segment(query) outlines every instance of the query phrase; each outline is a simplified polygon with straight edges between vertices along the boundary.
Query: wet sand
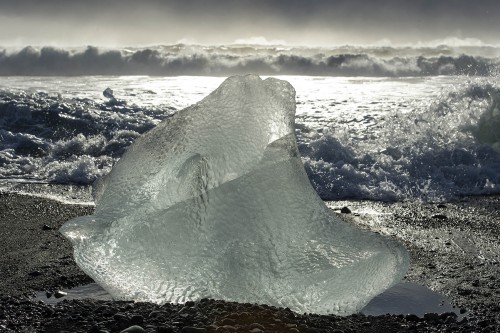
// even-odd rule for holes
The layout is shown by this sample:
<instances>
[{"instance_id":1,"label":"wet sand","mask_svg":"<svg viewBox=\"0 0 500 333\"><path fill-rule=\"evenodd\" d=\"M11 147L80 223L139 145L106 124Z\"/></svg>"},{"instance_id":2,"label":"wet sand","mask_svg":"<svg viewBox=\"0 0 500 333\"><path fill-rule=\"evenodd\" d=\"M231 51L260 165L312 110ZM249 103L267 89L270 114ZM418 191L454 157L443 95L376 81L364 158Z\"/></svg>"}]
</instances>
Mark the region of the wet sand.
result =
<instances>
[{"instance_id":1,"label":"wet sand","mask_svg":"<svg viewBox=\"0 0 500 333\"><path fill-rule=\"evenodd\" d=\"M179 305L168 304L161 306L145 303L87 300L62 301L54 305L48 305L33 299L38 291L53 293L58 290L92 282L73 262L71 245L56 230L69 218L92 213L93 207L69 204L39 197L0 192L0 307L0 332L117 332L138 325L128 332L397 332L496 332L500 330L500 196L466 197L456 202L443 204L413 203L386 203L367 201L344 201L328 202L329 206L346 221L399 240L405 244L411 256L411 265L405 280L424 285L447 296L458 312L466 316L458 321L454 314L429 314L422 318L412 315L393 315L375 316L355 315L343 317L293 313L289 310L262 305L233 303L206 299ZM348 207L351 213L340 213L342 207Z\"/></svg>"}]
</instances>

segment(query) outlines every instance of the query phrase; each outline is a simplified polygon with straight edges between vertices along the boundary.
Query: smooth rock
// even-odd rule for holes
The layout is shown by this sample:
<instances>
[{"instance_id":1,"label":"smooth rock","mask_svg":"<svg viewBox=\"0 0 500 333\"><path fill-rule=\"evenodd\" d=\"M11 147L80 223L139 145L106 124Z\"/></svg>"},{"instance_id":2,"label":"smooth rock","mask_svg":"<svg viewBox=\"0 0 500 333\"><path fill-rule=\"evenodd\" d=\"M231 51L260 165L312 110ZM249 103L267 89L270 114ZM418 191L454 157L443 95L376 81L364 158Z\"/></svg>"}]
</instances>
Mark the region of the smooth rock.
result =
<instances>
[{"instance_id":1,"label":"smooth rock","mask_svg":"<svg viewBox=\"0 0 500 333\"><path fill-rule=\"evenodd\" d=\"M143 333L148 332L145 329L140 326L136 325L132 326L131 326L121 331L120 333Z\"/></svg>"}]
</instances>

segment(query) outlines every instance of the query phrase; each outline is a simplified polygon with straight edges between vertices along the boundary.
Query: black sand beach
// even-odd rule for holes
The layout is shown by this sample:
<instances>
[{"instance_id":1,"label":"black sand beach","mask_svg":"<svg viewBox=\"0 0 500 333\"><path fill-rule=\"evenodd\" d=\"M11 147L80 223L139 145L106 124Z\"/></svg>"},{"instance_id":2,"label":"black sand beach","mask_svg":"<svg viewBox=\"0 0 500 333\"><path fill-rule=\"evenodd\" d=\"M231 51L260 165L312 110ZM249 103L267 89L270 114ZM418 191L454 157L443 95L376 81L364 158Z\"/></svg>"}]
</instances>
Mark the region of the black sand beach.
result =
<instances>
[{"instance_id":1,"label":"black sand beach","mask_svg":"<svg viewBox=\"0 0 500 333\"><path fill-rule=\"evenodd\" d=\"M33 298L39 290L53 293L59 290L93 282L73 262L71 245L58 232L58 228L70 218L92 213L93 207L65 204L44 198L0 192L0 247L0 332L135 332L397 332L499 332L500 325L500 196L466 197L456 202L443 204L419 203L387 203L364 201L329 202L328 205L348 221L398 239L406 245L411 257L411 266L405 279L426 286L447 296L457 311L465 316L459 319L452 313L428 314L421 318L411 314L374 316L356 315L344 317L294 313L290 310L252 304L242 304L205 299L180 305L166 304L162 306L146 303L86 300L66 300L50 306ZM350 213L340 213L342 207L349 207Z\"/></svg>"}]
</instances>

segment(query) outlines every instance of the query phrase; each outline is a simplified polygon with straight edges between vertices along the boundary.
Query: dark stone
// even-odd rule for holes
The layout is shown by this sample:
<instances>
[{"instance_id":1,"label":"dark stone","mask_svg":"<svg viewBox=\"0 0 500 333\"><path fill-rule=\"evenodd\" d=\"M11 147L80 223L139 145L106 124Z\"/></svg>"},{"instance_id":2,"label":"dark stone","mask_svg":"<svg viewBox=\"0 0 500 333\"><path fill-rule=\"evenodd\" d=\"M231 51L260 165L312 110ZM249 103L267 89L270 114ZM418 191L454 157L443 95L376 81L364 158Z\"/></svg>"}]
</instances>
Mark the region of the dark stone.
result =
<instances>
[{"instance_id":1,"label":"dark stone","mask_svg":"<svg viewBox=\"0 0 500 333\"><path fill-rule=\"evenodd\" d=\"M233 319L229 318L224 318L221 323L223 325L233 325L237 322Z\"/></svg>"},{"instance_id":2,"label":"dark stone","mask_svg":"<svg viewBox=\"0 0 500 333\"><path fill-rule=\"evenodd\" d=\"M236 327L235 327L231 325L223 325L222 327L225 331L230 332L237 332L237 331Z\"/></svg>"},{"instance_id":3,"label":"dark stone","mask_svg":"<svg viewBox=\"0 0 500 333\"><path fill-rule=\"evenodd\" d=\"M420 319L417 315L413 314L410 314L405 316L406 320L410 322L416 322L420 321Z\"/></svg>"},{"instance_id":4,"label":"dark stone","mask_svg":"<svg viewBox=\"0 0 500 333\"><path fill-rule=\"evenodd\" d=\"M455 318L458 316L453 312L445 312L441 314L440 313L439 318L444 320L445 319L451 317Z\"/></svg>"},{"instance_id":5,"label":"dark stone","mask_svg":"<svg viewBox=\"0 0 500 333\"><path fill-rule=\"evenodd\" d=\"M144 317L141 315L133 315L130 319L131 323L135 325L139 325L143 323L144 321Z\"/></svg>"},{"instance_id":6,"label":"dark stone","mask_svg":"<svg viewBox=\"0 0 500 333\"><path fill-rule=\"evenodd\" d=\"M42 230L52 230L54 229L46 224L44 226L43 224Z\"/></svg>"},{"instance_id":7,"label":"dark stone","mask_svg":"<svg viewBox=\"0 0 500 333\"><path fill-rule=\"evenodd\" d=\"M466 289L458 288L458 294L462 296L466 296L472 294L472 291L468 289Z\"/></svg>"},{"instance_id":8,"label":"dark stone","mask_svg":"<svg viewBox=\"0 0 500 333\"><path fill-rule=\"evenodd\" d=\"M264 326L258 323L253 323L249 325L249 328L252 329L256 328L261 330L263 331L265 329Z\"/></svg>"},{"instance_id":9,"label":"dark stone","mask_svg":"<svg viewBox=\"0 0 500 333\"><path fill-rule=\"evenodd\" d=\"M89 329L88 333L99 333L100 331L100 329L98 325L94 325Z\"/></svg>"},{"instance_id":10,"label":"dark stone","mask_svg":"<svg viewBox=\"0 0 500 333\"><path fill-rule=\"evenodd\" d=\"M249 332L250 333L260 333L264 332L264 331L258 328L252 328L254 329L250 329Z\"/></svg>"},{"instance_id":11,"label":"dark stone","mask_svg":"<svg viewBox=\"0 0 500 333\"><path fill-rule=\"evenodd\" d=\"M123 323L127 325L130 324L130 320L129 319L125 314L121 313L117 313L113 315L114 320L119 323Z\"/></svg>"},{"instance_id":12,"label":"dark stone","mask_svg":"<svg viewBox=\"0 0 500 333\"><path fill-rule=\"evenodd\" d=\"M129 327L126 329L121 331L120 333L143 333L148 332L145 329L140 326L136 325Z\"/></svg>"},{"instance_id":13,"label":"dark stone","mask_svg":"<svg viewBox=\"0 0 500 333\"><path fill-rule=\"evenodd\" d=\"M174 329L172 327L168 326L159 326L159 328L158 326L156 330L157 332L158 333L174 333Z\"/></svg>"},{"instance_id":14,"label":"dark stone","mask_svg":"<svg viewBox=\"0 0 500 333\"><path fill-rule=\"evenodd\" d=\"M424 314L424 320L428 321L429 322L438 322L439 320L440 319L438 314L436 313L428 313Z\"/></svg>"},{"instance_id":15,"label":"dark stone","mask_svg":"<svg viewBox=\"0 0 500 333\"><path fill-rule=\"evenodd\" d=\"M51 317L55 314L55 310L51 308L48 307L44 309L44 315L47 319L47 317Z\"/></svg>"},{"instance_id":16,"label":"dark stone","mask_svg":"<svg viewBox=\"0 0 500 333\"><path fill-rule=\"evenodd\" d=\"M28 274L28 275L34 277L42 275L43 274L39 271L33 271L29 273Z\"/></svg>"},{"instance_id":17,"label":"dark stone","mask_svg":"<svg viewBox=\"0 0 500 333\"><path fill-rule=\"evenodd\" d=\"M442 219L447 219L447 216L443 214L436 214L432 216L432 218L439 219L444 220Z\"/></svg>"},{"instance_id":18,"label":"dark stone","mask_svg":"<svg viewBox=\"0 0 500 333\"><path fill-rule=\"evenodd\" d=\"M342 207L340 211L342 213L346 214L350 214L351 212L351 210L347 207Z\"/></svg>"},{"instance_id":19,"label":"dark stone","mask_svg":"<svg viewBox=\"0 0 500 333\"><path fill-rule=\"evenodd\" d=\"M148 318L153 319L151 318L156 318L160 316L161 316L162 313L159 311L153 311L149 313Z\"/></svg>"},{"instance_id":20,"label":"dark stone","mask_svg":"<svg viewBox=\"0 0 500 333\"><path fill-rule=\"evenodd\" d=\"M206 329L204 328L200 328L188 326L186 326L181 329L181 333L199 333L206 332Z\"/></svg>"}]
</instances>

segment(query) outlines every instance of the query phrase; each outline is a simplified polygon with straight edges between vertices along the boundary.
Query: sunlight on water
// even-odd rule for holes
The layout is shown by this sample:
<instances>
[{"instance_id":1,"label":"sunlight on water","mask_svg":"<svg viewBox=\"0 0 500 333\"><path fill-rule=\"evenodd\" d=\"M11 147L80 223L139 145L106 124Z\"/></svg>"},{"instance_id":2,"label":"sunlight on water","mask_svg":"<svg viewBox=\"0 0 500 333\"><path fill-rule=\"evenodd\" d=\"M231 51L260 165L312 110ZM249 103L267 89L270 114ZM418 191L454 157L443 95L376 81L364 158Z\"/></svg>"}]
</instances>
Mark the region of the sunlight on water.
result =
<instances>
[{"instance_id":1,"label":"sunlight on water","mask_svg":"<svg viewBox=\"0 0 500 333\"><path fill-rule=\"evenodd\" d=\"M393 77L341 77L281 76L295 87L297 98L296 131L300 152L313 185L324 199L359 198L382 200L401 200L416 198L428 201L448 200L458 195L496 193L500 191L499 117L500 89L494 77L472 78L461 76ZM129 144L137 137L177 111L201 100L223 81L223 77L80 76L76 77L0 77L0 178L19 179L65 183L91 184L97 177L107 174ZM120 104L112 104L102 93L107 88L111 88Z\"/></svg>"}]
</instances>

